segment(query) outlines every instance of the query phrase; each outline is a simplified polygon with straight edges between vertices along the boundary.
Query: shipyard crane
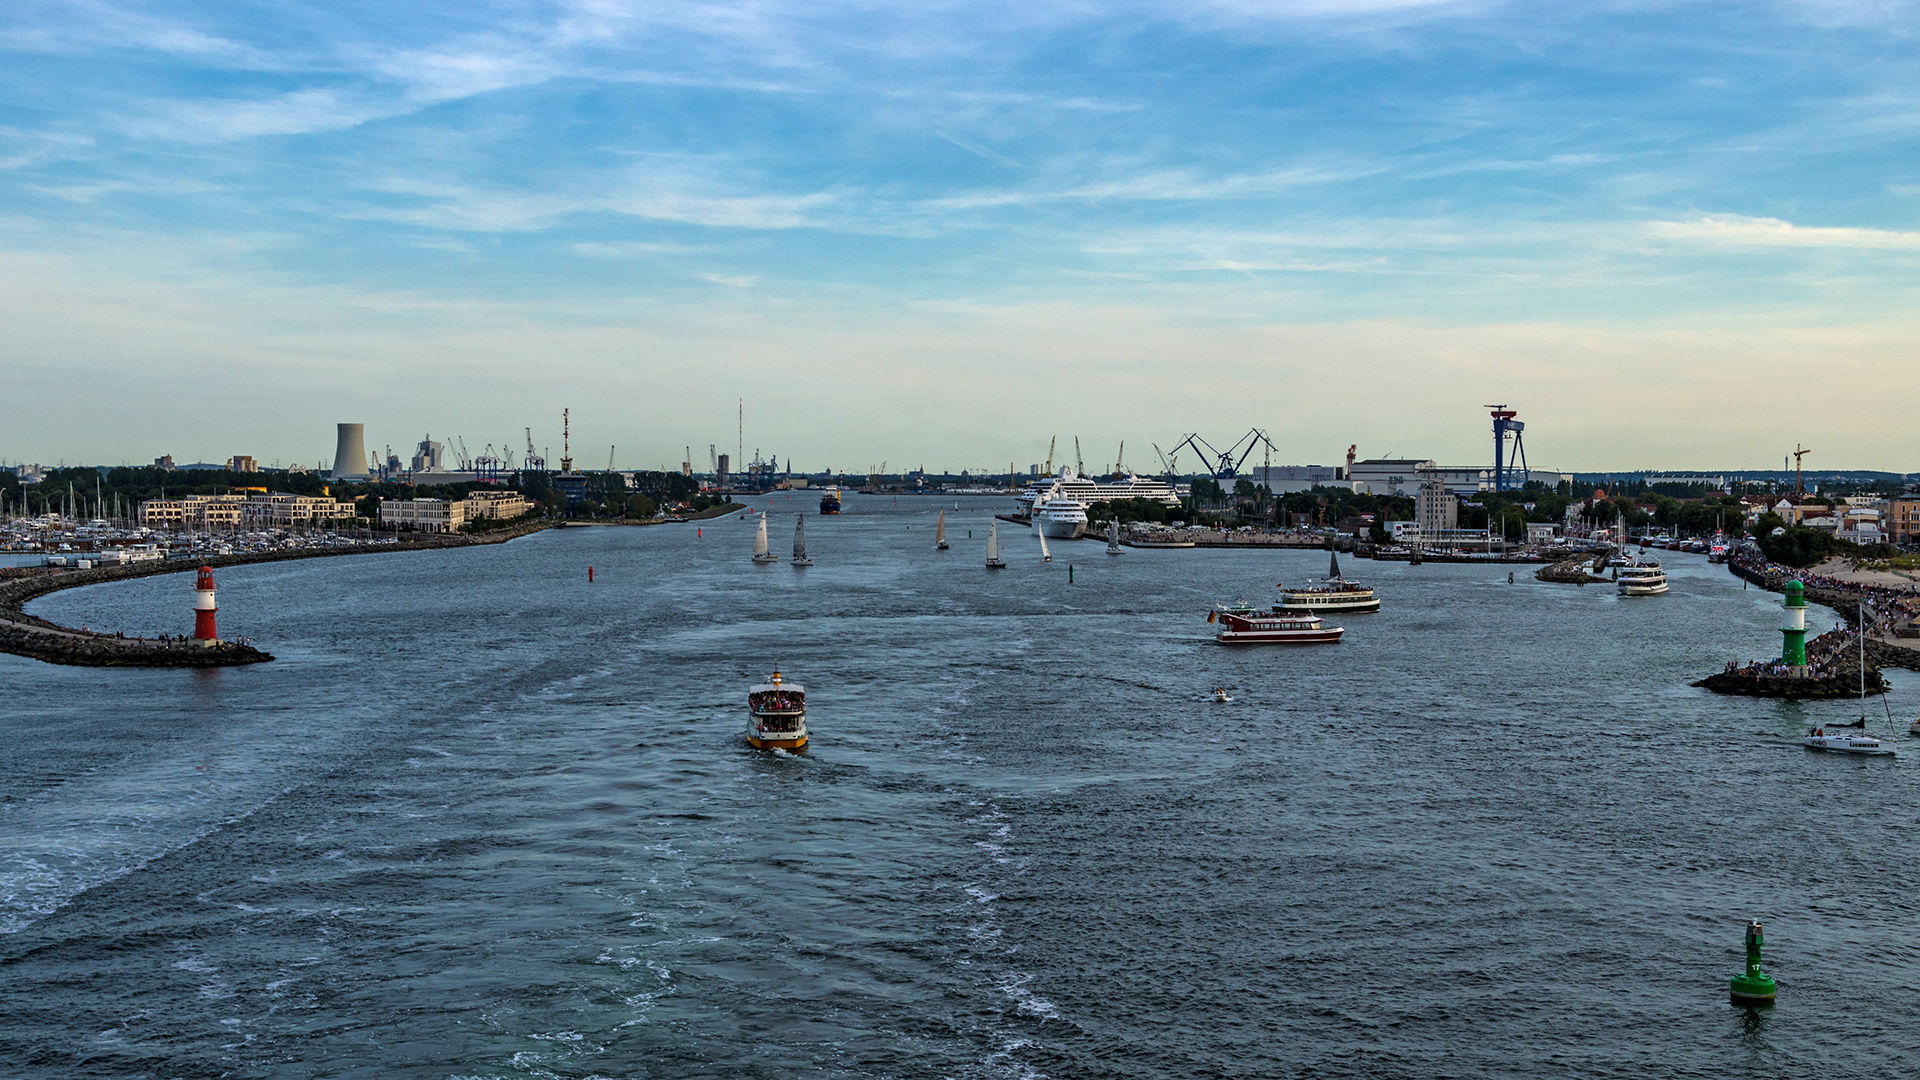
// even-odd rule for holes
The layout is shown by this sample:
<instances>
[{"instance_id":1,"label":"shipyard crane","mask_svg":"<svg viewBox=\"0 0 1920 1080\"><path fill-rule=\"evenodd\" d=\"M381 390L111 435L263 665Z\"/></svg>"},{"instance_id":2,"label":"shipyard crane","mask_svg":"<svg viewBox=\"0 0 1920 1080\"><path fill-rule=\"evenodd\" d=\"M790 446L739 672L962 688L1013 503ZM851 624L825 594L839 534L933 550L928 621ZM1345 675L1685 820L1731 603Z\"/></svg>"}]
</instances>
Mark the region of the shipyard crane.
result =
<instances>
[{"instance_id":1,"label":"shipyard crane","mask_svg":"<svg viewBox=\"0 0 1920 1080\"><path fill-rule=\"evenodd\" d=\"M523 463L524 468L528 471L546 471L546 458L536 451L535 445L531 437L530 427L524 429L526 433L526 457Z\"/></svg>"},{"instance_id":2,"label":"shipyard crane","mask_svg":"<svg viewBox=\"0 0 1920 1080\"><path fill-rule=\"evenodd\" d=\"M614 453L617 444L610 444L609 457L607 472L614 472Z\"/></svg>"},{"instance_id":3,"label":"shipyard crane","mask_svg":"<svg viewBox=\"0 0 1920 1080\"><path fill-rule=\"evenodd\" d=\"M1236 478L1256 448L1264 446L1270 453L1273 448L1272 440L1258 427L1252 429L1223 452L1214 448L1196 433L1186 435L1174 447L1175 456L1183 448L1191 447L1200 458L1209 475L1216 480Z\"/></svg>"},{"instance_id":4,"label":"shipyard crane","mask_svg":"<svg viewBox=\"0 0 1920 1080\"><path fill-rule=\"evenodd\" d=\"M710 444L710 472L717 476L718 471L716 444Z\"/></svg>"},{"instance_id":5,"label":"shipyard crane","mask_svg":"<svg viewBox=\"0 0 1920 1080\"><path fill-rule=\"evenodd\" d=\"M1049 450L1046 465L1046 475L1050 477L1053 473L1053 462L1055 454L1055 448L1057 444L1057 435L1050 440Z\"/></svg>"},{"instance_id":6,"label":"shipyard crane","mask_svg":"<svg viewBox=\"0 0 1920 1080\"><path fill-rule=\"evenodd\" d=\"M1495 491L1517 490L1524 487L1528 475L1523 444L1524 423L1516 421L1517 413L1501 404L1485 406L1491 410L1495 451ZM1511 458L1505 455L1506 442L1510 438L1514 444Z\"/></svg>"},{"instance_id":7,"label":"shipyard crane","mask_svg":"<svg viewBox=\"0 0 1920 1080\"><path fill-rule=\"evenodd\" d=\"M1802 448L1796 441L1796 449L1792 454L1796 476L1796 503L1804 501L1805 495L1804 476L1801 459L1808 453L1812 452L1810 448Z\"/></svg>"},{"instance_id":8,"label":"shipyard crane","mask_svg":"<svg viewBox=\"0 0 1920 1080\"><path fill-rule=\"evenodd\" d=\"M1154 443L1150 443L1163 466L1166 476L1170 478L1177 476L1177 465L1178 447L1176 447L1175 453L1170 456L1165 453Z\"/></svg>"},{"instance_id":9,"label":"shipyard crane","mask_svg":"<svg viewBox=\"0 0 1920 1080\"><path fill-rule=\"evenodd\" d=\"M1080 446L1080 441L1076 434L1074 440L1076 457L1075 470L1076 476L1084 476L1084 466Z\"/></svg>"},{"instance_id":10,"label":"shipyard crane","mask_svg":"<svg viewBox=\"0 0 1920 1080\"><path fill-rule=\"evenodd\" d=\"M1125 474L1124 465L1124 440L1121 440L1117 454L1114 472L1116 481L1123 478Z\"/></svg>"}]
</instances>

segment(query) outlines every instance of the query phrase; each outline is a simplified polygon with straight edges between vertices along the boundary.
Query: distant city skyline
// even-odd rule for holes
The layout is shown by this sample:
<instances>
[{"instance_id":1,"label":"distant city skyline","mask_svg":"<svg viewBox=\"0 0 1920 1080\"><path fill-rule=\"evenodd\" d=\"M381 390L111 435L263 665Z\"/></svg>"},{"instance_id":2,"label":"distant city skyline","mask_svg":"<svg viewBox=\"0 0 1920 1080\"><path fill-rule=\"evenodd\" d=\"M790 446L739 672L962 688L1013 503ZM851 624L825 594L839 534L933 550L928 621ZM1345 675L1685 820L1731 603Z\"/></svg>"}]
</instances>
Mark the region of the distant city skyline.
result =
<instances>
[{"instance_id":1,"label":"distant city skyline","mask_svg":"<svg viewBox=\"0 0 1920 1080\"><path fill-rule=\"evenodd\" d=\"M1023 469L1078 434L1087 464L1111 465L1120 440L1136 467L1190 430L1220 444L1258 425L1280 446L1274 464L1340 464L1347 449L1464 464L1492 458L1485 405L1506 402L1526 422L1529 463L1569 472L1772 469L1799 442L1810 470L1918 470L1920 195L1916 5L1907 2L1554 4L1393 0L925 6L558 3L249 9L104 2L25 6L0 17L0 350L12 388L0 458L55 464L255 459L330 467L336 422L364 422L368 447L407 458L423 435L524 449L524 427L558 462L561 408L572 408L576 463L658 469L736 449L736 399L746 398L746 450L795 456L801 468Z\"/></svg>"}]
</instances>

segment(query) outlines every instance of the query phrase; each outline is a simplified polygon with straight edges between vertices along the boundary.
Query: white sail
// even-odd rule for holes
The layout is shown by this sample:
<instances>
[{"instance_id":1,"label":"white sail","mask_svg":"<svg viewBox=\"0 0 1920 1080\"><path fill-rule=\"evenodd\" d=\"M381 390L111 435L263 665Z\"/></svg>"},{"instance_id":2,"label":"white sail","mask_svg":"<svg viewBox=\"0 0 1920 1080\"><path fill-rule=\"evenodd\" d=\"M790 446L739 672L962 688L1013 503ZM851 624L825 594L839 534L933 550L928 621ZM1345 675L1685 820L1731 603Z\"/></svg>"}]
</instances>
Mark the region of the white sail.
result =
<instances>
[{"instance_id":1,"label":"white sail","mask_svg":"<svg viewBox=\"0 0 1920 1080\"><path fill-rule=\"evenodd\" d=\"M1107 549L1109 554L1119 554L1121 550L1119 539L1119 528L1117 516L1110 523Z\"/></svg>"},{"instance_id":2,"label":"white sail","mask_svg":"<svg viewBox=\"0 0 1920 1080\"><path fill-rule=\"evenodd\" d=\"M1051 555L1046 542L1046 538L1044 530L1038 527L1036 522L1035 531L1039 538L1043 561L1051 561Z\"/></svg>"},{"instance_id":3,"label":"white sail","mask_svg":"<svg viewBox=\"0 0 1920 1080\"><path fill-rule=\"evenodd\" d=\"M796 530L793 547L793 561L797 563L812 561L807 557L806 548L806 542L804 529L805 515L796 515Z\"/></svg>"},{"instance_id":4,"label":"white sail","mask_svg":"<svg viewBox=\"0 0 1920 1080\"><path fill-rule=\"evenodd\" d=\"M997 524L997 520L990 524L989 536L986 541L986 559L990 564L998 560Z\"/></svg>"},{"instance_id":5,"label":"white sail","mask_svg":"<svg viewBox=\"0 0 1920 1080\"><path fill-rule=\"evenodd\" d=\"M944 525L944 508L938 514L936 526L936 542L944 544L946 540Z\"/></svg>"},{"instance_id":6,"label":"white sail","mask_svg":"<svg viewBox=\"0 0 1920 1080\"><path fill-rule=\"evenodd\" d=\"M770 552L766 517L763 513L760 517L755 538L753 552L754 558L763 560L770 557Z\"/></svg>"}]
</instances>

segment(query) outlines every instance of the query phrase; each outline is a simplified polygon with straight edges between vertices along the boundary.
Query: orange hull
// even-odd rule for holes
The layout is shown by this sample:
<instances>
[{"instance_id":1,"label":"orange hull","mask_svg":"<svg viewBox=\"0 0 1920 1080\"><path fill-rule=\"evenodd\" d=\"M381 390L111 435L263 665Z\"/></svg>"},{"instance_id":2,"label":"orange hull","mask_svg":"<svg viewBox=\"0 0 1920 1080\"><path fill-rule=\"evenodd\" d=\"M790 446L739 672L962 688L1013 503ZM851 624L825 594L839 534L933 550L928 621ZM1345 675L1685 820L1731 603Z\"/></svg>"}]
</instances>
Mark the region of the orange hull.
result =
<instances>
[{"instance_id":1,"label":"orange hull","mask_svg":"<svg viewBox=\"0 0 1920 1080\"><path fill-rule=\"evenodd\" d=\"M759 749L778 749L795 750L804 748L807 742L807 737L803 735L796 738L767 738L748 735L747 740L752 747Z\"/></svg>"}]
</instances>

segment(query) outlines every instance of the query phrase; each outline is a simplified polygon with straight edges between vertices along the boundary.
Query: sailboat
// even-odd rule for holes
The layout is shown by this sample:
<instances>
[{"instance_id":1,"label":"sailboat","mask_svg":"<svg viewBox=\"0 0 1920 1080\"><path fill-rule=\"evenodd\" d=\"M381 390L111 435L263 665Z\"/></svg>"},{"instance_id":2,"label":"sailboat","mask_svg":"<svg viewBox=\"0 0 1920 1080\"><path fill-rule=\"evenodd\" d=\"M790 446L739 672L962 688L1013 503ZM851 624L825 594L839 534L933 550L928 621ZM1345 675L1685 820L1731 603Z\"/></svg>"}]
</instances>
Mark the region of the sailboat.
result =
<instances>
[{"instance_id":1,"label":"sailboat","mask_svg":"<svg viewBox=\"0 0 1920 1080\"><path fill-rule=\"evenodd\" d=\"M944 522L944 508L939 513L936 525L936 550L949 550L949 545L945 535Z\"/></svg>"},{"instance_id":2,"label":"sailboat","mask_svg":"<svg viewBox=\"0 0 1920 1080\"><path fill-rule=\"evenodd\" d=\"M989 536L986 541L986 568L1003 568L1007 565L1004 560L1000 558L997 534L997 520L990 524Z\"/></svg>"},{"instance_id":3,"label":"sailboat","mask_svg":"<svg viewBox=\"0 0 1920 1080\"><path fill-rule=\"evenodd\" d=\"M1823 726L1812 729L1802 742L1809 749L1846 753L1878 755L1892 755L1897 752L1892 745L1865 734L1866 719L1865 708L1864 650L1866 635L1866 609L1863 602L1856 614L1855 631L1859 641L1859 698L1862 710L1861 718L1853 724ZM1863 729L1859 735L1850 735L1837 732L1829 733L1826 727Z\"/></svg>"},{"instance_id":4,"label":"sailboat","mask_svg":"<svg viewBox=\"0 0 1920 1080\"><path fill-rule=\"evenodd\" d=\"M1119 538L1119 525L1117 516L1110 523L1107 552L1110 555L1118 555L1122 554Z\"/></svg>"},{"instance_id":5,"label":"sailboat","mask_svg":"<svg viewBox=\"0 0 1920 1080\"><path fill-rule=\"evenodd\" d=\"M752 562L764 564L777 561L776 557L770 553L766 515L762 513L759 517L758 525L754 542Z\"/></svg>"},{"instance_id":6,"label":"sailboat","mask_svg":"<svg viewBox=\"0 0 1920 1080\"><path fill-rule=\"evenodd\" d=\"M804 529L805 515L797 515L796 528L793 549L792 564L796 566L813 566L813 561L807 554L805 533Z\"/></svg>"},{"instance_id":7,"label":"sailboat","mask_svg":"<svg viewBox=\"0 0 1920 1080\"><path fill-rule=\"evenodd\" d=\"M1040 545L1043 561L1051 562L1051 555L1046 542L1045 533L1036 520L1035 529L1035 533L1039 537Z\"/></svg>"}]
</instances>

